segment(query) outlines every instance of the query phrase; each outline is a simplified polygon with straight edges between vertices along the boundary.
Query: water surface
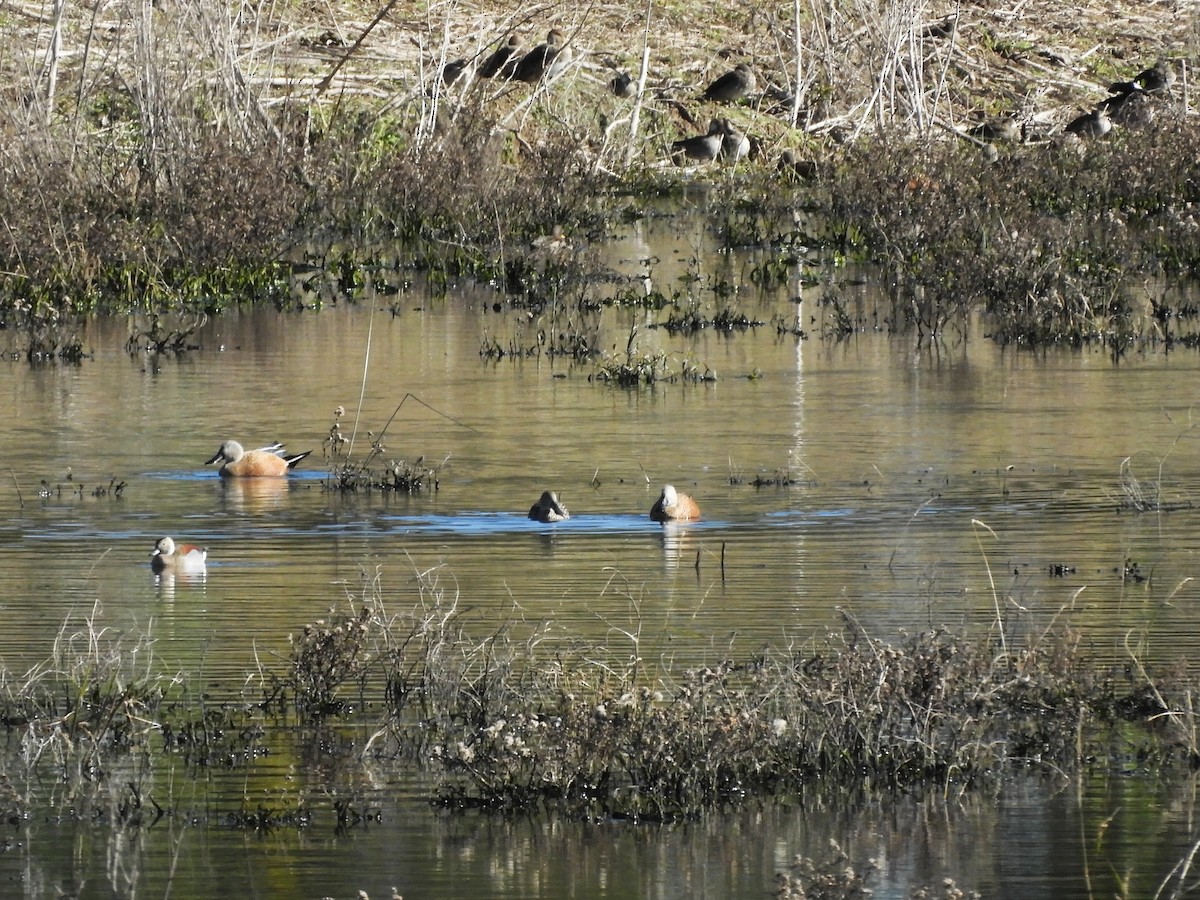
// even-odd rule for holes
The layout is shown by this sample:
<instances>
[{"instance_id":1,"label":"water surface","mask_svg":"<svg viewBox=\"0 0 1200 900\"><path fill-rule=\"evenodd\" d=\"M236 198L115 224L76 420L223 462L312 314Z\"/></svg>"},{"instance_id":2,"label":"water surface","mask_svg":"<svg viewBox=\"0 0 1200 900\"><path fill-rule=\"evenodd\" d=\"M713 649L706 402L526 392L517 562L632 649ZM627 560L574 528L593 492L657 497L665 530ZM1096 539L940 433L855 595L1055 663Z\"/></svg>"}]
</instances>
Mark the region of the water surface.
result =
<instances>
[{"instance_id":1,"label":"water surface","mask_svg":"<svg viewBox=\"0 0 1200 900\"><path fill-rule=\"evenodd\" d=\"M464 285L434 299L418 292L297 312L235 311L203 326L195 350L176 358L131 357L124 348L130 322L91 322L85 344L93 355L79 367L8 365L0 440L7 449L0 534L0 660L15 673L46 660L65 623L89 616L112 633L149 634L162 665L202 676L213 697L236 696L249 672L287 657L289 634L373 589L394 609L415 606L431 575L482 632L516 619L565 642L592 639L646 660L685 666L767 646L793 646L840 627L847 614L878 638L933 626L1002 626L1014 637L1069 620L1099 659L1124 663L1132 639L1152 661L1192 657L1199 630L1195 493L1200 477L1192 399L1200 394L1200 366L1192 353L1112 359L1097 350L1002 351L975 331L931 345L875 327L838 342L822 338L821 288L793 285L767 296L744 288L735 301L753 319L801 316L808 340L763 325L744 333L675 335L651 327L661 312L606 310L602 345L621 351L634 324L640 349L716 372L716 381L667 381L629 391L594 379L595 365L541 355L490 361L479 353L486 340L531 347L539 329L564 325L492 308L502 295ZM383 896L394 882L409 896L762 896L796 852L821 857L830 837L884 859L881 896L905 896L907 887L946 872L991 895L1084 896L1085 851L1106 815L1129 816L1121 782L1083 791L1056 782L1006 785L997 796L931 807L911 799L889 807L809 801L743 810L679 828L490 821L431 812L421 780L363 776L362 798L384 819L337 832L317 782L319 823L262 835L220 826L248 776L239 770L196 794L194 815L117 831L52 817L11 828L0 877L26 897L60 887L93 896ZM438 489L413 496L329 492L324 444L338 406L357 459L381 433L389 458L438 462ZM314 451L287 480L224 483L204 462L226 438ZM1194 838L1154 786L1138 785L1136 807L1165 836L1152 860L1137 855L1135 830L1104 847L1161 879ZM675 285L699 238L642 231L614 251L613 267ZM165 534L209 548L204 578L156 579L148 564L155 539ZM665 482L696 496L705 511L701 522L663 528L646 515ZM1123 511L1122 460L1148 489L1158 484L1175 511L1150 515ZM308 770L298 752L282 752L257 774L273 791ZM573 518L554 526L524 517L543 489L556 489ZM745 256L712 257L695 291L724 278L744 283ZM180 773L157 772L163 795L188 808ZM879 298L866 286L846 289L867 315ZM904 843L916 826L929 846Z\"/></svg>"}]
</instances>

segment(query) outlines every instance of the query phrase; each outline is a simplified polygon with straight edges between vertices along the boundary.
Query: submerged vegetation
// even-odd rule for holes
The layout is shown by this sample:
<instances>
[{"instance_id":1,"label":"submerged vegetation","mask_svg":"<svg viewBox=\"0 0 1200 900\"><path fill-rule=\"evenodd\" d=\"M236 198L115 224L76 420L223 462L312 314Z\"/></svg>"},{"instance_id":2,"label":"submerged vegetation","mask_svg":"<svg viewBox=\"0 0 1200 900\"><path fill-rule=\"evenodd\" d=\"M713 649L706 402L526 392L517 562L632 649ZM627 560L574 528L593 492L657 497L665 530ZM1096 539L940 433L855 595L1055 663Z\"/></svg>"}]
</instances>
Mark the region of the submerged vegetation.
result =
<instances>
[{"instance_id":1,"label":"submerged vegetation","mask_svg":"<svg viewBox=\"0 0 1200 900\"><path fill-rule=\"evenodd\" d=\"M0 66L12 88L0 95L0 325L11 330L29 361L83 359L70 323L89 310L208 315L238 303L292 303L293 272L322 270L339 297L352 297L375 280L381 245L395 270L423 269L435 285L463 275L504 285L517 309L574 311L605 305L593 262L571 249L655 208L669 210L699 183L708 194L703 212L719 246L763 249L749 280L760 286L784 282L804 246L832 258L871 260L894 289L895 311L885 326L938 336L982 312L985 331L1004 344L1098 343L1118 358L1136 344L1194 346L1196 312L1163 286L1142 294L1146 281L1194 277L1200 260L1195 119L1179 68L1193 55L1195 36L1168 8L1149 7L1114 33L1111 12L1032 3L1011 16L973 8L945 18L857 3L837 12L806 2L784 11L734 5L723 18L698 8L630 10L570 4L553 12L570 50L556 70L526 83L484 77L484 59L512 32L536 31L542 23L439 7L416 13L388 2L361 21L286 5L231 12L221 5L63 7L50 19L18 2L13 37L0 51ZM667 149L717 115L722 135L747 142L710 163L676 166ZM675 302L663 328L743 330L757 325L732 306L703 311ZM547 350L596 357L601 349L578 320ZM185 332L133 334L130 349L173 353L187 348ZM758 75L734 92L702 88L735 62L751 62ZM1075 117L1086 108L1110 116L1112 129L1097 139ZM534 344L492 341L484 356L520 356ZM1172 80L1129 79L1160 59ZM643 384L653 368L635 364L615 380ZM581 290L560 291L564 270L584 276Z\"/></svg>"}]
</instances>

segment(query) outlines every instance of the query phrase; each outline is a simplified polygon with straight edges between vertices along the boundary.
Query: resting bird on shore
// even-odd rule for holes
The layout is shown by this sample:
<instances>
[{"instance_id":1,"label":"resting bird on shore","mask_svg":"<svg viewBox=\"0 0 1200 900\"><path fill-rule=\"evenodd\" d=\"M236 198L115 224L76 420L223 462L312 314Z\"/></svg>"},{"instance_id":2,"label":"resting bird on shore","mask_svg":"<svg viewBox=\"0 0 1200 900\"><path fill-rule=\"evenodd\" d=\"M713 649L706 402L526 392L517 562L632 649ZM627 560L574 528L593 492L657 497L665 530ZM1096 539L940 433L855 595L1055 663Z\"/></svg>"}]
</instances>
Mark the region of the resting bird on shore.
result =
<instances>
[{"instance_id":1,"label":"resting bird on shore","mask_svg":"<svg viewBox=\"0 0 1200 900\"><path fill-rule=\"evenodd\" d=\"M748 64L742 63L719 77L708 86L703 94L703 99L716 102L736 102L755 90L757 86L756 76Z\"/></svg>"},{"instance_id":2,"label":"resting bird on shore","mask_svg":"<svg viewBox=\"0 0 1200 900\"><path fill-rule=\"evenodd\" d=\"M495 50L484 62L479 68L477 73L480 78L511 78L517 62L514 56L523 41L518 34L512 34L507 42Z\"/></svg>"},{"instance_id":3,"label":"resting bird on shore","mask_svg":"<svg viewBox=\"0 0 1200 900\"><path fill-rule=\"evenodd\" d=\"M636 92L633 79L629 73L621 72L608 82L608 86L611 93L620 98L628 98L633 97Z\"/></svg>"},{"instance_id":4,"label":"resting bird on shore","mask_svg":"<svg viewBox=\"0 0 1200 900\"><path fill-rule=\"evenodd\" d=\"M1145 92L1136 91L1128 93L1115 94L1100 103L1112 124L1131 129L1142 128L1152 123L1155 113L1155 100Z\"/></svg>"},{"instance_id":5,"label":"resting bird on shore","mask_svg":"<svg viewBox=\"0 0 1200 900\"><path fill-rule=\"evenodd\" d=\"M1066 127L1066 131L1080 137L1091 138L1098 138L1107 134L1113 128L1110 120L1100 107L1073 120Z\"/></svg>"},{"instance_id":6,"label":"resting bird on shore","mask_svg":"<svg viewBox=\"0 0 1200 900\"><path fill-rule=\"evenodd\" d=\"M783 150L777 165L779 172L787 178L796 181L809 181L815 179L817 175L817 168L816 163L810 160L802 160L797 158L792 150Z\"/></svg>"},{"instance_id":7,"label":"resting bird on shore","mask_svg":"<svg viewBox=\"0 0 1200 900\"><path fill-rule=\"evenodd\" d=\"M536 47L519 60L513 75L513 79L527 83L537 83L545 76L555 74L562 69L571 58L571 50L565 46L565 36L559 28L549 30L546 42Z\"/></svg>"},{"instance_id":8,"label":"resting bird on shore","mask_svg":"<svg viewBox=\"0 0 1200 900\"><path fill-rule=\"evenodd\" d=\"M1007 141L1011 142L1020 141L1021 137L1021 130L1016 120L1010 117L982 122L968 130L968 134L984 142Z\"/></svg>"},{"instance_id":9,"label":"resting bird on shore","mask_svg":"<svg viewBox=\"0 0 1200 900\"><path fill-rule=\"evenodd\" d=\"M736 163L749 155L751 146L747 135L732 125L729 119L722 119L721 124L723 134L721 154L723 158Z\"/></svg>"},{"instance_id":10,"label":"resting bird on shore","mask_svg":"<svg viewBox=\"0 0 1200 900\"><path fill-rule=\"evenodd\" d=\"M446 63L442 68L441 73L443 84L449 86L459 79L469 65L469 61L464 58L460 58Z\"/></svg>"},{"instance_id":11,"label":"resting bird on shore","mask_svg":"<svg viewBox=\"0 0 1200 900\"><path fill-rule=\"evenodd\" d=\"M1111 94L1129 94L1134 92L1155 93L1168 89L1175 83L1176 77L1175 71L1166 59L1161 59L1152 67L1144 70L1129 81L1112 83L1109 88Z\"/></svg>"},{"instance_id":12,"label":"resting bird on shore","mask_svg":"<svg viewBox=\"0 0 1200 900\"><path fill-rule=\"evenodd\" d=\"M707 134L678 140L671 144L671 155L674 161L679 165L683 159L691 159L701 161L711 161L716 159L722 151L725 135L721 120L712 119Z\"/></svg>"}]
</instances>

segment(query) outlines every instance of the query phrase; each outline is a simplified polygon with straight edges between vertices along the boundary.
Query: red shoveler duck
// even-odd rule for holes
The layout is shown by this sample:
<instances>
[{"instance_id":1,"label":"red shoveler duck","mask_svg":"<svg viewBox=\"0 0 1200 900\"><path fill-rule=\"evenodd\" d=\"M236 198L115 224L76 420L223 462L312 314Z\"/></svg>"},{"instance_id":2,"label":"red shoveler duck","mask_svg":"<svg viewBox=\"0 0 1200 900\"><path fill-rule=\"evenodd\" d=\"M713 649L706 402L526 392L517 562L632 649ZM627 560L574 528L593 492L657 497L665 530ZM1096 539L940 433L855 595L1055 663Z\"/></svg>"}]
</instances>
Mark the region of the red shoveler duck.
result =
<instances>
[{"instance_id":1,"label":"red shoveler duck","mask_svg":"<svg viewBox=\"0 0 1200 900\"><path fill-rule=\"evenodd\" d=\"M701 514L700 508L694 499L688 495L678 492L674 486L669 484L664 486L660 495L650 511L650 518L654 521L661 522L694 520L700 518Z\"/></svg>"},{"instance_id":2,"label":"red shoveler duck","mask_svg":"<svg viewBox=\"0 0 1200 900\"><path fill-rule=\"evenodd\" d=\"M309 455L311 451L290 455L285 452L282 444L278 443L263 448L247 451L237 441L227 440L222 443L215 455L205 462L207 466L222 461L219 473L222 477L273 477L284 476L302 460Z\"/></svg>"}]
</instances>

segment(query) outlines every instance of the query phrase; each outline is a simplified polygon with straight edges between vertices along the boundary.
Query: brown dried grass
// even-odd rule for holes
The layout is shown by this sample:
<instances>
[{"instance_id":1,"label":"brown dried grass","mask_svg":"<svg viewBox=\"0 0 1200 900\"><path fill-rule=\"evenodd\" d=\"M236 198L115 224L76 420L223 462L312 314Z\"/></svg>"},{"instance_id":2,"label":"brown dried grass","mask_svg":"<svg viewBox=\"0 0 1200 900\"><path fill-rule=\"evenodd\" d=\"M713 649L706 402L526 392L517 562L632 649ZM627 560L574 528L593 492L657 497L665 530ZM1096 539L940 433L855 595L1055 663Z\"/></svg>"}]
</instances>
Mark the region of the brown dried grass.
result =
<instances>
[{"instance_id":1,"label":"brown dried grass","mask_svg":"<svg viewBox=\"0 0 1200 900\"><path fill-rule=\"evenodd\" d=\"M1161 55L1186 62L1195 52L1197 25L1165 3L1069 10L1044 1L1002 9L983 4L962 6L955 28L938 30L947 10L916 4L855 2L831 11L808 0L792 5L670 3L647 10L614 4L543 4L514 13L495 4L305 6L286 3L237 10L200 3L65 5L57 23L51 6L22 0L0 10L10 38L0 48L0 174L6 186L0 209L0 270L11 294L30 280L58 300L103 296L131 280L140 286L285 256L298 241L322 234L424 241L465 257L455 264L468 269L504 252L504 246L592 216L606 175L650 171L675 178L665 154L671 139L704 127L713 111L697 95L710 79L740 60L758 69L761 93L752 103L721 110L754 137L758 151L770 159L785 145L837 160L845 140L936 141L987 114L1015 113L1038 140L1104 95L1111 79L1129 76ZM551 24L564 29L576 58L552 85L529 86L467 79L445 88L436 73L451 58L479 59L511 32L537 42ZM616 70L640 71L643 48L649 51L644 93L634 102L613 98L605 84ZM1169 103L1182 110L1190 101L1187 68Z\"/></svg>"}]
</instances>

